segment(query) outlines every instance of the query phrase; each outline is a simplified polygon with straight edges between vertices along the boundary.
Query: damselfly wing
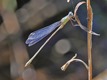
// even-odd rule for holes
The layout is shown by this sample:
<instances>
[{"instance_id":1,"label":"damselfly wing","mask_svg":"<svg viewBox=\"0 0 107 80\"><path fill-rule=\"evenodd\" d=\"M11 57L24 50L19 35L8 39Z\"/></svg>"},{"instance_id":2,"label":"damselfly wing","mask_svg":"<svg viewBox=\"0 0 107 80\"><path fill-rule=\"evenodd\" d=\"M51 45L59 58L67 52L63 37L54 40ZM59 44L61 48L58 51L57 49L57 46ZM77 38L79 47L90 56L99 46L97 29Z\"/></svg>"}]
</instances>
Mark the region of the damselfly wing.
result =
<instances>
[{"instance_id":1,"label":"damselfly wing","mask_svg":"<svg viewBox=\"0 0 107 80\"><path fill-rule=\"evenodd\" d=\"M31 46L35 44L44 38L53 31L59 26L61 25L61 21L58 21L50 25L38 30L33 32L29 35L27 41L26 39L26 44L28 44L28 46Z\"/></svg>"}]
</instances>

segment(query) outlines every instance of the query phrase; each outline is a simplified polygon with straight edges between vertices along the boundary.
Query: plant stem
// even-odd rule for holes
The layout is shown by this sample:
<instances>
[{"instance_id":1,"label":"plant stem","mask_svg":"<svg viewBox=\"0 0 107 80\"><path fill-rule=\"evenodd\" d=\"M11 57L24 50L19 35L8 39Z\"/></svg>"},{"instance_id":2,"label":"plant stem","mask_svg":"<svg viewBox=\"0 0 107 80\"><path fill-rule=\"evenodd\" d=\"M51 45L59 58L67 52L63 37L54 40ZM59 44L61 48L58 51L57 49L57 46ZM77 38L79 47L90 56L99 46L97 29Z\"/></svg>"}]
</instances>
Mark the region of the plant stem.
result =
<instances>
[{"instance_id":1,"label":"plant stem","mask_svg":"<svg viewBox=\"0 0 107 80\"><path fill-rule=\"evenodd\" d=\"M87 40L88 44L87 42L88 54L88 67L89 65L88 72L88 80L92 80L92 34L90 33L89 32L87 36ZM87 0L87 9L88 23L88 30L91 31L92 31L92 27L93 15L92 9L90 4L90 0Z\"/></svg>"}]
</instances>

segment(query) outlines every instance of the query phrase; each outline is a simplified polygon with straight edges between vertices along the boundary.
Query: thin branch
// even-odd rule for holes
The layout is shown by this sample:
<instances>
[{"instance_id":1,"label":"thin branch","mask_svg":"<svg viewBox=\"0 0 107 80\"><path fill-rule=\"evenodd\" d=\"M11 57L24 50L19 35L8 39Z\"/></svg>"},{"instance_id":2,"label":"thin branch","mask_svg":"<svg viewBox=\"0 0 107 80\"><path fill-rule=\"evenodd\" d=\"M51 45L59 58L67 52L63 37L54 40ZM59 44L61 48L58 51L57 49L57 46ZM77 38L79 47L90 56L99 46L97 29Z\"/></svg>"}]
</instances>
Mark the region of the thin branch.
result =
<instances>
[{"instance_id":1,"label":"thin branch","mask_svg":"<svg viewBox=\"0 0 107 80\"><path fill-rule=\"evenodd\" d=\"M61 69L63 71L65 71L70 64L71 62L76 61L81 62L86 68L88 71L88 66L84 61L80 59L76 59L77 55L76 53L74 57L73 57L62 66Z\"/></svg>"},{"instance_id":2,"label":"thin branch","mask_svg":"<svg viewBox=\"0 0 107 80\"><path fill-rule=\"evenodd\" d=\"M61 70L65 71L70 64L73 60L75 57L76 59L77 54L76 53L74 57L73 57L68 61L61 67Z\"/></svg>"},{"instance_id":3,"label":"thin branch","mask_svg":"<svg viewBox=\"0 0 107 80\"><path fill-rule=\"evenodd\" d=\"M88 52L88 67L89 65L88 74L88 80L92 80L92 34L88 33L86 34L88 34L87 38L87 42ZM92 9L90 4L90 0L87 0L87 13L88 21L87 25L88 23L87 27L88 25L88 29L91 33L92 29L92 25L93 19L93 14Z\"/></svg>"},{"instance_id":4,"label":"thin branch","mask_svg":"<svg viewBox=\"0 0 107 80\"><path fill-rule=\"evenodd\" d=\"M83 60L79 59L74 59L74 60L82 63L86 68L88 71L88 66Z\"/></svg>"},{"instance_id":5,"label":"thin branch","mask_svg":"<svg viewBox=\"0 0 107 80\"><path fill-rule=\"evenodd\" d=\"M87 3L84 1L82 1L78 3L75 8L74 13L74 17L78 24L79 25L74 25L76 26L80 26L80 28L87 32L97 36L100 36L100 34L98 34L92 31L93 30L89 31L85 26L82 25L77 15L77 12L79 8L82 4Z\"/></svg>"}]
</instances>

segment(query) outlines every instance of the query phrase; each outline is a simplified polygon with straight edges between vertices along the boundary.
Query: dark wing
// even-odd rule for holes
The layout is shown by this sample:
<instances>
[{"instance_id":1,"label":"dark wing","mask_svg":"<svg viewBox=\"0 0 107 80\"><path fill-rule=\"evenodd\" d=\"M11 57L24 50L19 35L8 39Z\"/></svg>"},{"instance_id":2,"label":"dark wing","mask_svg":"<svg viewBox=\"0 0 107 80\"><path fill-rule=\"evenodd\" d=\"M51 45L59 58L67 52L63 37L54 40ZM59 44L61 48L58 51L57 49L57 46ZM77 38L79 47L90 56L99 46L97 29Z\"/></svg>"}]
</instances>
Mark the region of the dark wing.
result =
<instances>
[{"instance_id":1,"label":"dark wing","mask_svg":"<svg viewBox=\"0 0 107 80\"><path fill-rule=\"evenodd\" d=\"M59 26L60 26L61 22L59 21L56 22L48 26L33 32L29 35L27 41L26 39L26 44L28 44L28 46L31 46L35 44L41 40L49 34Z\"/></svg>"}]
</instances>

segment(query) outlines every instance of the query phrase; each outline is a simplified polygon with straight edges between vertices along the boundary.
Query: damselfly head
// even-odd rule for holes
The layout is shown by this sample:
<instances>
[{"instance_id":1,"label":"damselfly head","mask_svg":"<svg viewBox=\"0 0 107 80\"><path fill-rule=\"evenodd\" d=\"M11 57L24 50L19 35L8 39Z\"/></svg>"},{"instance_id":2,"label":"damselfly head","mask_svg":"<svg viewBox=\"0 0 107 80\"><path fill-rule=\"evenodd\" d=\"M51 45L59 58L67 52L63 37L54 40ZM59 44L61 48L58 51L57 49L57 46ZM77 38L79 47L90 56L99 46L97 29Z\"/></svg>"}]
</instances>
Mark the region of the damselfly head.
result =
<instances>
[{"instance_id":1,"label":"damselfly head","mask_svg":"<svg viewBox=\"0 0 107 80\"><path fill-rule=\"evenodd\" d=\"M74 15L72 14L74 13L70 12L69 11L68 16L72 17Z\"/></svg>"},{"instance_id":2,"label":"damselfly head","mask_svg":"<svg viewBox=\"0 0 107 80\"><path fill-rule=\"evenodd\" d=\"M61 20L62 23L66 21L68 19L69 20L73 17L73 13L71 12L69 12L67 16L63 17Z\"/></svg>"}]
</instances>

